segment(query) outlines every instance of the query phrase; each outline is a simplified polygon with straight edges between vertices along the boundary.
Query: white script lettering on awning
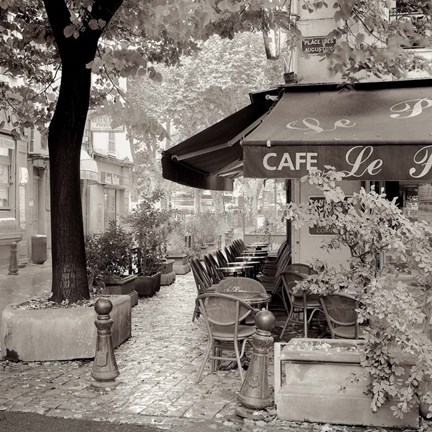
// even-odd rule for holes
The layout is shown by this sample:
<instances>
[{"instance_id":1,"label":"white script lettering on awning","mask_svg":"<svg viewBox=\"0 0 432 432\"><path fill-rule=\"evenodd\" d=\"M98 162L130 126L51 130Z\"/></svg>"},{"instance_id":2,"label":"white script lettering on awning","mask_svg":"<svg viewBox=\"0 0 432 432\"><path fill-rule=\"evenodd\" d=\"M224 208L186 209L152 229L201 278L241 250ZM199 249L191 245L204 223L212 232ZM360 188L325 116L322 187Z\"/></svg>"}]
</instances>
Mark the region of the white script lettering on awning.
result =
<instances>
[{"instance_id":1,"label":"white script lettering on awning","mask_svg":"<svg viewBox=\"0 0 432 432\"><path fill-rule=\"evenodd\" d=\"M303 168L307 170L316 169L317 159L318 153L313 153L297 152L293 157L293 159L289 153L283 153L282 157L278 160L274 161L273 159L277 158L277 153L269 153L264 156L263 161L263 165L265 169L272 171L279 170L279 171L287 167L291 170L299 170Z\"/></svg>"},{"instance_id":2,"label":"white script lettering on awning","mask_svg":"<svg viewBox=\"0 0 432 432\"><path fill-rule=\"evenodd\" d=\"M266 152L262 157L262 167L269 177L276 176L282 176L282 172L288 178L298 178L304 175L309 171L315 169L321 169L327 165L335 166L337 170L345 172L348 178L368 179L379 178L397 178L405 171L405 178L424 179L432 177L432 145L418 148L416 152L402 160L398 159L399 167L396 167L396 160L391 158L388 150L383 147L370 146L339 147L338 152L344 152L332 154L328 152L278 151L277 146L274 151ZM391 173L395 167L397 175Z\"/></svg>"}]
</instances>

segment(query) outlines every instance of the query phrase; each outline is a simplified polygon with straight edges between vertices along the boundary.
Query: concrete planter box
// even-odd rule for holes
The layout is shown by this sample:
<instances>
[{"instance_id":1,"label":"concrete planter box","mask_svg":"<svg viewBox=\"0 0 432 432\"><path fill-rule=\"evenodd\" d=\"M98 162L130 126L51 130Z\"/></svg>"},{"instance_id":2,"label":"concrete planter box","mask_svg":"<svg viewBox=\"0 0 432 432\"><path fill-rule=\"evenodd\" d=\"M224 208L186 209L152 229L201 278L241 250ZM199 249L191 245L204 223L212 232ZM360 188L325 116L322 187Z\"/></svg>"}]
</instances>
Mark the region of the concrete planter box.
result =
<instances>
[{"instance_id":1,"label":"concrete planter box","mask_svg":"<svg viewBox=\"0 0 432 432\"><path fill-rule=\"evenodd\" d=\"M122 279L114 278L107 278L104 280L105 284L105 288L102 290L103 295L128 295L130 298L132 307L136 306L138 302L138 295L134 288L134 282L137 277L136 275L129 275L121 278Z\"/></svg>"},{"instance_id":2,"label":"concrete planter box","mask_svg":"<svg viewBox=\"0 0 432 432\"><path fill-rule=\"evenodd\" d=\"M176 278L176 274L173 269L174 260L170 259L165 259L161 264L161 283L160 281L161 286L165 286L170 285L174 282Z\"/></svg>"},{"instance_id":3,"label":"concrete planter box","mask_svg":"<svg viewBox=\"0 0 432 432\"><path fill-rule=\"evenodd\" d=\"M173 267L174 272L178 275L182 275L186 274L191 271L191 268L186 254L178 253L170 253L167 257L167 259L172 260L170 259L174 260Z\"/></svg>"},{"instance_id":4,"label":"concrete planter box","mask_svg":"<svg viewBox=\"0 0 432 432\"><path fill-rule=\"evenodd\" d=\"M11 304L5 308L2 315L1 336L2 345L6 358L16 361L54 361L93 358L95 354L96 342L96 328L94 322L97 317L93 307L65 308L35 310L18 309L16 304ZM113 321L112 332L113 347L117 347L131 336L131 305L129 296L122 295L108 296L114 306L110 315Z\"/></svg>"},{"instance_id":5,"label":"concrete planter box","mask_svg":"<svg viewBox=\"0 0 432 432\"><path fill-rule=\"evenodd\" d=\"M370 408L371 400L369 396L365 394L369 382L360 363L360 353L359 348L363 342L354 340L316 339L293 339L281 350L280 359L285 375L284 381L276 396L277 400L277 411L279 419L292 421L305 421L337 424L403 428L404 427L419 428L419 412L418 407L405 415L402 419L396 418L393 414L391 407L394 403L388 402L375 413ZM352 383L353 373L357 374L359 381Z\"/></svg>"},{"instance_id":6,"label":"concrete planter box","mask_svg":"<svg viewBox=\"0 0 432 432\"><path fill-rule=\"evenodd\" d=\"M150 276L138 275L134 282L134 288L136 292L137 292L139 296L144 296L148 297L153 295L160 290L161 282L161 272L159 272L154 275Z\"/></svg>"}]
</instances>

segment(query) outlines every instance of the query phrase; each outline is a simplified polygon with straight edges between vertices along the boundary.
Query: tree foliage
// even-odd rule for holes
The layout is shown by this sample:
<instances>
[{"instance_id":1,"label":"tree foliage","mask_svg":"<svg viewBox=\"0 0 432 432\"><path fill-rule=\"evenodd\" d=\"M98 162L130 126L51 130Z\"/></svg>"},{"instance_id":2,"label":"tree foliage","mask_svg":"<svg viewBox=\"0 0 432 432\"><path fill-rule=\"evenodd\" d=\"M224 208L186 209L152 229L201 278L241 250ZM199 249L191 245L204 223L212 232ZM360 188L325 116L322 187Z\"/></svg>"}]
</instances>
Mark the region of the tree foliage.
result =
<instances>
[{"instance_id":1,"label":"tree foliage","mask_svg":"<svg viewBox=\"0 0 432 432\"><path fill-rule=\"evenodd\" d=\"M155 63L176 64L182 54L189 54L199 48L201 42L215 34L232 39L236 33L255 30L281 29L288 32L293 43L300 43L299 32L285 0L153 0L142 2L135 0L0 0L0 68L3 78L0 83L0 108L12 117L12 133L23 135L25 127L34 126L43 129L49 124L48 144L50 155L53 258L53 298L58 302L88 297L79 191L79 162L80 150L89 104L98 105L118 88L118 78L137 74L161 81ZM420 28L405 19L388 20L386 9L391 3L378 0L342 0L334 5L315 0L303 0L303 6L307 9L334 7L337 45L334 51L328 54L332 67L346 79L363 70L379 76L390 74L399 78L405 69L424 64L401 48L410 40L425 40L430 29L431 4L429 0L402 0L402 4L422 12L424 18ZM211 93L215 106L227 97L215 85ZM193 123L186 112L181 112L183 128ZM90 98L91 73L98 76L93 80L95 85ZM189 96L184 100L199 106L196 100ZM203 115L199 123L211 120ZM224 82L216 80L224 89ZM190 85L185 76L184 85ZM204 67L201 73L208 73Z\"/></svg>"},{"instance_id":2,"label":"tree foliage","mask_svg":"<svg viewBox=\"0 0 432 432\"><path fill-rule=\"evenodd\" d=\"M115 120L113 124L122 124L126 125L130 142L134 150L134 170L137 174L136 183L146 190L151 180L154 190L161 186L162 181L159 161L160 153L167 141L169 145L181 141L229 115L248 104L248 93L277 85L282 74L282 63L267 60L263 53L262 33L247 32L237 35L231 40L214 35L199 45L199 51L188 56L181 56L177 65L157 68L163 78L161 82L154 80L147 76L130 78L122 98L115 102L106 104L106 109Z\"/></svg>"}]
</instances>

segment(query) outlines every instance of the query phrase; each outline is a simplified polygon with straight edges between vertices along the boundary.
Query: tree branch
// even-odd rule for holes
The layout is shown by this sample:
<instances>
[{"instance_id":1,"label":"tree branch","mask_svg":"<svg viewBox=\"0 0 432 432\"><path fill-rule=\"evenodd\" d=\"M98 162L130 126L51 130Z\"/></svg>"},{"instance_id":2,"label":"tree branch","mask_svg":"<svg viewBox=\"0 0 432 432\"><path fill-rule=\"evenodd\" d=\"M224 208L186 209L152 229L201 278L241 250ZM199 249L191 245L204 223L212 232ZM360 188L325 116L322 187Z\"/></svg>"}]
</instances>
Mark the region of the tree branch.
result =
<instances>
[{"instance_id":1,"label":"tree branch","mask_svg":"<svg viewBox=\"0 0 432 432\"><path fill-rule=\"evenodd\" d=\"M64 30L71 22L70 19L70 12L64 0L43 0L45 5L45 9L47 13L49 22L59 49L61 55L63 45L65 41Z\"/></svg>"}]
</instances>

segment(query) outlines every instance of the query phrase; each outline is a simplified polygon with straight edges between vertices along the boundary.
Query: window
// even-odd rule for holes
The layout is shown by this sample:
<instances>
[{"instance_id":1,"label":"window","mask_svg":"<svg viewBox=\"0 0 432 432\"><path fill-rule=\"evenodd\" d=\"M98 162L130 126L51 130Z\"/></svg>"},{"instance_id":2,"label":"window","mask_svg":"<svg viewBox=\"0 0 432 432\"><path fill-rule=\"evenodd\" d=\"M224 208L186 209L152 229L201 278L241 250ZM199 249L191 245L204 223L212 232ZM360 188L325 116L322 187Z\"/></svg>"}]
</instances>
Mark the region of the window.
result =
<instances>
[{"instance_id":1,"label":"window","mask_svg":"<svg viewBox=\"0 0 432 432\"><path fill-rule=\"evenodd\" d=\"M110 131L109 133L108 140L108 153L111 154L115 154L116 152L115 140L115 136L114 132Z\"/></svg>"},{"instance_id":2,"label":"window","mask_svg":"<svg viewBox=\"0 0 432 432\"><path fill-rule=\"evenodd\" d=\"M29 147L28 152L30 153L34 153L35 149L35 132L34 128L31 128L30 131Z\"/></svg>"},{"instance_id":3,"label":"window","mask_svg":"<svg viewBox=\"0 0 432 432\"><path fill-rule=\"evenodd\" d=\"M9 210L11 207L12 192L11 188L12 170L12 163L11 150L4 148L0 148L0 210Z\"/></svg>"},{"instance_id":4,"label":"window","mask_svg":"<svg viewBox=\"0 0 432 432\"><path fill-rule=\"evenodd\" d=\"M116 190L114 189L105 189L104 192L104 228L107 229L111 220L115 220L117 215L116 200Z\"/></svg>"}]
</instances>

